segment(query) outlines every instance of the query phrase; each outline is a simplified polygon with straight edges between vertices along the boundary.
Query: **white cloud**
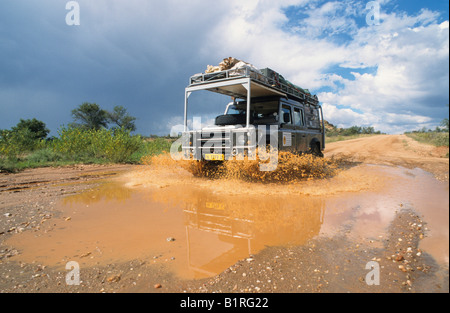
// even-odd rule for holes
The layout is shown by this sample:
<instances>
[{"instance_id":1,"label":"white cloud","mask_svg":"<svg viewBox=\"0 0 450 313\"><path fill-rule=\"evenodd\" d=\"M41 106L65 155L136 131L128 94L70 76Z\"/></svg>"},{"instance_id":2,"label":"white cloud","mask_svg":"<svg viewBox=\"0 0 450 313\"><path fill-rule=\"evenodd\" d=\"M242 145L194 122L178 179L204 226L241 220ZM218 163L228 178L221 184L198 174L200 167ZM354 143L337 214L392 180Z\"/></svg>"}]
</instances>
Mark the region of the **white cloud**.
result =
<instances>
[{"instance_id":1,"label":"white cloud","mask_svg":"<svg viewBox=\"0 0 450 313\"><path fill-rule=\"evenodd\" d=\"M270 67L281 73L287 78L301 85L311 88L322 86L319 82L323 68L342 61L346 53L346 49L326 40L318 40L300 36L294 33L285 30L283 26L288 20L281 10L286 6L275 2L263 2L257 7L258 11L250 13L248 8L227 13L225 17L218 23L209 36L208 51L218 51L222 55L231 55L245 60L259 67ZM306 1L296 1L301 5ZM290 1L291 6L296 2Z\"/></svg>"},{"instance_id":2,"label":"white cloud","mask_svg":"<svg viewBox=\"0 0 450 313\"><path fill-rule=\"evenodd\" d=\"M420 123L424 123L425 121L417 116L429 116L427 122L431 122L432 112L439 108L444 108L448 101L448 93L449 75L448 71L449 45L448 29L444 28L447 23L439 24L431 24L414 28L408 27L424 21L428 23L430 14L425 11L415 20L405 16L409 23L398 17L388 17L390 29L384 26L375 33L371 34L369 39L364 38L365 44L361 44L361 37L349 46L354 52L353 62L377 67L377 74L354 74L355 80L345 81L345 87L338 91L335 104L345 105L369 113L388 114L400 114L403 118L404 123L409 123L408 116L414 117ZM395 123L403 123L400 118ZM365 28L360 32L366 32ZM390 124L395 125L393 120Z\"/></svg>"},{"instance_id":3,"label":"white cloud","mask_svg":"<svg viewBox=\"0 0 450 313\"><path fill-rule=\"evenodd\" d=\"M316 2L290 1L289 5L299 5L307 16L296 23L289 21L290 29L286 28L288 21L282 9L286 7L286 3L260 1L240 8L239 2L235 4L236 10L229 12L216 26L209 37L208 50L243 58L261 67L270 67L278 71L291 81L303 87L316 90L327 86L332 88L333 97L319 95L324 105L325 115L331 117L333 122L347 126L356 124L377 125L382 131L397 132L401 129L413 129L420 125L438 124L448 100L448 68L449 48L448 21L437 24L438 13L423 9L414 16L403 13L382 13L380 26L357 25L357 19L364 18L363 4L352 1L328 2L320 5ZM374 73L360 73L354 70L352 80L335 73L328 72L329 67L363 70L369 67L377 69ZM334 40L334 35L345 34L351 38L345 42Z\"/></svg>"},{"instance_id":4,"label":"white cloud","mask_svg":"<svg viewBox=\"0 0 450 313\"><path fill-rule=\"evenodd\" d=\"M401 12L385 12L390 0L379 1L382 10L380 26L365 26L366 1L348 0L340 1L292 0L279 1L259 0L178 1L112 0L79 0L81 11L81 25L73 29L64 24L65 10L58 0L49 0L30 4L23 0L2 4L0 28L8 30L0 40L7 44L0 54L7 62L1 66L5 76L0 78L0 95L6 90L19 91L24 88L46 89L52 96L54 106L64 103L66 112L72 109L75 95L83 101L100 101L100 105L125 105L140 118L138 131L168 133L160 129L169 127L175 120L170 117L183 115L183 91L189 76L205 69L208 64L219 63L223 58L231 56L245 60L260 68L269 67L277 71L294 83L319 93L325 113L332 123L347 126L363 123L367 126L378 126L382 131L395 132L404 128L414 129L415 123L430 125L439 123L448 113L448 97L449 21L438 23L439 14L429 10L422 10L414 14ZM22 100L39 111L41 101L30 96ZM20 116L9 111L9 119L18 120ZM17 100L11 99L13 104L20 105ZM61 124L71 121L59 120Z\"/></svg>"},{"instance_id":5,"label":"white cloud","mask_svg":"<svg viewBox=\"0 0 450 313\"><path fill-rule=\"evenodd\" d=\"M362 9L361 7L351 6L350 7L346 1L334 1L325 3L321 6L314 6L313 2L307 11L303 11L309 16L297 22L298 25L293 28L295 32L303 37L312 38L321 38L327 36L329 37L340 34L354 34L357 30L357 25L354 18Z\"/></svg>"}]
</instances>

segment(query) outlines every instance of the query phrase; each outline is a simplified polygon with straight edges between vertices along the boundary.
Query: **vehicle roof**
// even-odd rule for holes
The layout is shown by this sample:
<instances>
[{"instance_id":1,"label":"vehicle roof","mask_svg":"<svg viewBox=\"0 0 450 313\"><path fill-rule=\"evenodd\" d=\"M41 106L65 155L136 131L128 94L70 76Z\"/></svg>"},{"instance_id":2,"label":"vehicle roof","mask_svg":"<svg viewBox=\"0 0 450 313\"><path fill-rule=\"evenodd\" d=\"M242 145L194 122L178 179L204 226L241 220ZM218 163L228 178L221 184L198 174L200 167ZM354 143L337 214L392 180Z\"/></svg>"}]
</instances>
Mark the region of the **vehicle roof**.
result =
<instances>
[{"instance_id":1,"label":"vehicle roof","mask_svg":"<svg viewBox=\"0 0 450 313\"><path fill-rule=\"evenodd\" d=\"M237 69L205 74L198 74L191 77L187 91L202 90L206 90L231 96L236 98L247 99L247 90L244 84L250 79L251 98L272 97L285 97L301 103L313 105L317 106L320 105L317 96L311 95L287 85L281 84L249 68Z\"/></svg>"}]
</instances>

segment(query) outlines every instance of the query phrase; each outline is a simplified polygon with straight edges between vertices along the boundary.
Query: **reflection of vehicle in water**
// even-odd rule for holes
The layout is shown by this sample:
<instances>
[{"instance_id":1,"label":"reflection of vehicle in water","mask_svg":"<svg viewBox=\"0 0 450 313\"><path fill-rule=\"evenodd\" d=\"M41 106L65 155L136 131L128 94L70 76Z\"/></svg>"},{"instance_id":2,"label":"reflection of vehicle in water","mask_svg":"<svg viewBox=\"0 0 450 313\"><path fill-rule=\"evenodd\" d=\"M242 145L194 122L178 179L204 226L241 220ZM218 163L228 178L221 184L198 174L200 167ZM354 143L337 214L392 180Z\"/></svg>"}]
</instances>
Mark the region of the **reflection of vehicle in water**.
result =
<instances>
[{"instance_id":1,"label":"reflection of vehicle in water","mask_svg":"<svg viewBox=\"0 0 450 313\"><path fill-rule=\"evenodd\" d=\"M239 260L247 257L258 252L267 246L302 245L309 239L319 234L320 228L323 222L324 204L323 200L310 198L294 199L276 197L272 199L268 198L263 200L255 197L254 199L236 197L221 199L212 196L197 198L195 203L187 203L184 213L187 241L188 261L190 269L200 274L214 275L224 270Z\"/></svg>"},{"instance_id":2,"label":"reflection of vehicle in water","mask_svg":"<svg viewBox=\"0 0 450 313\"><path fill-rule=\"evenodd\" d=\"M300 196L273 196L267 195L263 198L255 194L223 195L212 194L210 189L205 190L186 186L181 189L177 186L139 191L123 187L122 183L112 182L84 193L65 198L63 202L70 212L78 211L83 213L74 218L68 228L53 236L52 246L61 247L62 251L73 241L74 233L79 239L76 248L84 251L86 246L99 247L103 251L115 251L121 257L128 254L134 259L138 254L145 258L147 254L172 256L176 257L177 262L172 263L183 276L189 278L201 278L213 276L252 254L256 254L267 246L301 245L318 234L323 223L325 200L316 197ZM169 236L177 239L174 244L166 244ZM54 259L61 260L57 249L46 255L59 255ZM102 221L101 230L97 232L99 219ZM108 253L104 253L103 257L109 257ZM125 237L119 235L126 233Z\"/></svg>"}]
</instances>

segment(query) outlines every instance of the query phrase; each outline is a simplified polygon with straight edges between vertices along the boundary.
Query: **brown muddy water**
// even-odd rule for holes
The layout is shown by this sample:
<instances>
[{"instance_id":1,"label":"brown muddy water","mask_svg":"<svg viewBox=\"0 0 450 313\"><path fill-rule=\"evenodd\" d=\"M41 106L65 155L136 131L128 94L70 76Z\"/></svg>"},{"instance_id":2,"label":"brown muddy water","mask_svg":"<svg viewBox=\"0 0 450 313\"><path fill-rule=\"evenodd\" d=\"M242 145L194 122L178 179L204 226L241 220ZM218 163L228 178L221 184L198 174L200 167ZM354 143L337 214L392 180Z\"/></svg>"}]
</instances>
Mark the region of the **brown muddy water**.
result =
<instances>
[{"instance_id":1,"label":"brown muddy water","mask_svg":"<svg viewBox=\"0 0 450 313\"><path fill-rule=\"evenodd\" d=\"M218 274L237 261L259 252L268 246L291 246L302 245L312 238L331 237L342 233L356 243L370 241L382 247L387 228L397 212L404 208L413 208L426 222L426 238L420 242L420 248L433 256L438 263L448 268L449 228L449 187L448 182L440 182L423 170L373 165L360 165L341 172L330 179L304 181L290 184L258 184L226 179L213 180L193 177L190 173L179 168L157 168L148 167L102 182L100 186L84 193L67 197L60 202L61 216L50 220L47 227L35 232L26 232L12 236L8 243L22 252L14 258L26 262L37 262L49 266L64 267L68 261L77 261L83 267L129 261L137 259L143 261L148 265L163 263L180 278L193 279L209 277Z\"/></svg>"}]
</instances>

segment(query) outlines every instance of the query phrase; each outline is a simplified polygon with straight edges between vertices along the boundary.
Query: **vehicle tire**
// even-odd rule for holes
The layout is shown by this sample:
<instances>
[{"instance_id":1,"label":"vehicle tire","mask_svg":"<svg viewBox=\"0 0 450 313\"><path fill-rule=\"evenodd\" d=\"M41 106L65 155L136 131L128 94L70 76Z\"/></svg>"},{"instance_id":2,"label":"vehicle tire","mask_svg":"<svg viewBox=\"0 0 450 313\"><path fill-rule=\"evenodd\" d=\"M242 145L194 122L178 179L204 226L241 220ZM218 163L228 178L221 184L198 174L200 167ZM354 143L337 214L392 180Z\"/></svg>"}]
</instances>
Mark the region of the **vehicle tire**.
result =
<instances>
[{"instance_id":1,"label":"vehicle tire","mask_svg":"<svg viewBox=\"0 0 450 313\"><path fill-rule=\"evenodd\" d=\"M228 114L230 115L221 115L216 117L215 121L215 125L222 126L229 125L246 124L246 116L244 115L234 115Z\"/></svg>"},{"instance_id":2,"label":"vehicle tire","mask_svg":"<svg viewBox=\"0 0 450 313\"><path fill-rule=\"evenodd\" d=\"M309 153L315 156L320 157L324 157L323 153L322 152L320 147L320 143L316 142L311 144L311 147L308 153Z\"/></svg>"}]
</instances>

